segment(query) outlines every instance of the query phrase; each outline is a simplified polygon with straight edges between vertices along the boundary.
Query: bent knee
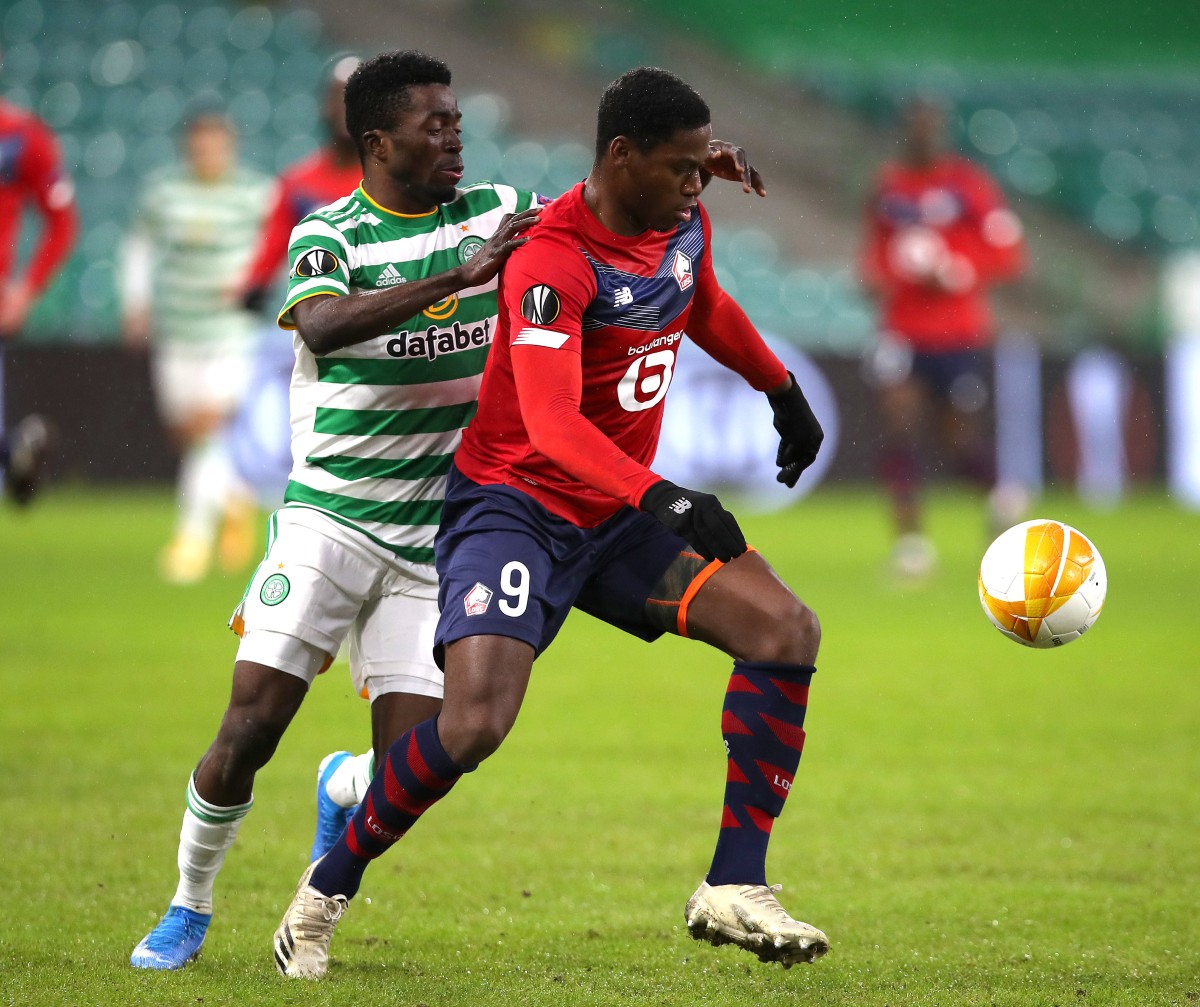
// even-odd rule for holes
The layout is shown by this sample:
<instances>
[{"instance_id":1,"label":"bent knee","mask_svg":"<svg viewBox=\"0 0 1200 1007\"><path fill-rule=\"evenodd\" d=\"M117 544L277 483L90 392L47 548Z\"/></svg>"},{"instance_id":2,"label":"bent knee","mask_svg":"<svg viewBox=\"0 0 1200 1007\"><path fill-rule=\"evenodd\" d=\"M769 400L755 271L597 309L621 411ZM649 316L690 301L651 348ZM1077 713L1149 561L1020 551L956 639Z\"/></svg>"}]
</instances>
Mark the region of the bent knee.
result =
<instances>
[{"instance_id":1,"label":"bent knee","mask_svg":"<svg viewBox=\"0 0 1200 1007\"><path fill-rule=\"evenodd\" d=\"M461 766L474 766L495 753L503 742L512 726L511 719L489 710L484 709L477 712L452 718L443 713L439 718L439 733L444 747L448 755Z\"/></svg>"},{"instance_id":2,"label":"bent knee","mask_svg":"<svg viewBox=\"0 0 1200 1007\"><path fill-rule=\"evenodd\" d=\"M767 621L766 630L758 636L755 643L753 660L791 664L815 664L821 637L821 627L815 612L793 595L786 604L778 606Z\"/></svg>"},{"instance_id":3,"label":"bent knee","mask_svg":"<svg viewBox=\"0 0 1200 1007\"><path fill-rule=\"evenodd\" d=\"M290 722L294 711L261 705L231 706L223 719L215 746L224 750L226 760L239 770L258 770L270 760Z\"/></svg>"}]
</instances>

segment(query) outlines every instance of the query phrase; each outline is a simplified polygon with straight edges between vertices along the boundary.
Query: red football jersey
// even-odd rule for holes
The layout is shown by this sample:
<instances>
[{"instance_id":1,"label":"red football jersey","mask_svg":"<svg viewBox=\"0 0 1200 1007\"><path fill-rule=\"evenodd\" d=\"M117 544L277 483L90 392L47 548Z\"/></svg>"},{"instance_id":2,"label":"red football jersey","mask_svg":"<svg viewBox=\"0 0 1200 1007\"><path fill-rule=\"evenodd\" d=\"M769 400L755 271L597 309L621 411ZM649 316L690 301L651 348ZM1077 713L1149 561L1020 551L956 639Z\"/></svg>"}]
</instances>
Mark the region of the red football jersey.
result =
<instances>
[{"instance_id":1,"label":"red football jersey","mask_svg":"<svg viewBox=\"0 0 1200 1007\"><path fill-rule=\"evenodd\" d=\"M1000 189L985 171L964 158L946 155L924 169L898 163L883 166L866 208L866 240L860 268L865 281L881 294L881 328L900 334L919 350L965 348L990 342L993 321L986 295L991 284L1017 276L1024 264L1024 245L1019 221L1007 208Z\"/></svg>"},{"instance_id":2,"label":"red football jersey","mask_svg":"<svg viewBox=\"0 0 1200 1007\"><path fill-rule=\"evenodd\" d=\"M300 220L315 210L353 192L362 180L362 168L357 161L345 166L339 165L334 159L332 149L322 148L285 170L278 177L275 202L263 225L254 258L245 284L248 289L263 287L271 283L285 264L291 231Z\"/></svg>"},{"instance_id":3,"label":"red football jersey","mask_svg":"<svg viewBox=\"0 0 1200 1007\"><path fill-rule=\"evenodd\" d=\"M30 204L41 214L43 225L25 273L25 280L36 294L42 289L71 249L77 230L73 185L63 169L58 143L50 129L36 116L0 99L0 283L12 276L22 211Z\"/></svg>"},{"instance_id":4,"label":"red football jersey","mask_svg":"<svg viewBox=\"0 0 1200 1007\"><path fill-rule=\"evenodd\" d=\"M670 232L647 231L634 237L618 236L601 225L584 201L582 183L544 209L527 242L511 256L500 275L498 332L484 372L477 414L466 431L455 461L463 473L478 483L512 485L538 500L550 511L582 527L593 527L627 504L636 506L647 488L660 479L649 468L657 449L665 400L683 334L763 391L787 382L787 372L739 308L719 287L711 266L709 218L701 206Z\"/></svg>"}]
</instances>

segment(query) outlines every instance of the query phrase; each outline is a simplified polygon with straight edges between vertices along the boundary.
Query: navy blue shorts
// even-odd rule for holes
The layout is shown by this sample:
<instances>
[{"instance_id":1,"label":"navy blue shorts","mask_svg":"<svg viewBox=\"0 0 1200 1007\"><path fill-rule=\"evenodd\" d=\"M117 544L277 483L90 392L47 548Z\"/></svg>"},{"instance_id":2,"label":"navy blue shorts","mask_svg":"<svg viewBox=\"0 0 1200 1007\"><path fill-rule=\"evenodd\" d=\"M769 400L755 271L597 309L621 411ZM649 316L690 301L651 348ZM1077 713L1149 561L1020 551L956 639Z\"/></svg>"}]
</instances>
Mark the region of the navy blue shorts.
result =
<instances>
[{"instance_id":1,"label":"navy blue shorts","mask_svg":"<svg viewBox=\"0 0 1200 1007\"><path fill-rule=\"evenodd\" d=\"M441 525L434 544L441 612L433 655L442 667L445 646L468 636L495 635L525 640L540 655L555 637L573 606L640 638L653 641L665 631L686 635L686 604L700 584L721 566L698 557L687 543L649 515L627 506L594 529L581 528L554 514L520 490L502 485L478 485L451 465Z\"/></svg>"},{"instance_id":2,"label":"navy blue shorts","mask_svg":"<svg viewBox=\"0 0 1200 1007\"><path fill-rule=\"evenodd\" d=\"M969 398L981 396L986 402L990 380L992 353L986 349L965 349L939 352L916 351L913 356L912 374L923 382L939 397L946 400L956 399L965 396Z\"/></svg>"}]
</instances>

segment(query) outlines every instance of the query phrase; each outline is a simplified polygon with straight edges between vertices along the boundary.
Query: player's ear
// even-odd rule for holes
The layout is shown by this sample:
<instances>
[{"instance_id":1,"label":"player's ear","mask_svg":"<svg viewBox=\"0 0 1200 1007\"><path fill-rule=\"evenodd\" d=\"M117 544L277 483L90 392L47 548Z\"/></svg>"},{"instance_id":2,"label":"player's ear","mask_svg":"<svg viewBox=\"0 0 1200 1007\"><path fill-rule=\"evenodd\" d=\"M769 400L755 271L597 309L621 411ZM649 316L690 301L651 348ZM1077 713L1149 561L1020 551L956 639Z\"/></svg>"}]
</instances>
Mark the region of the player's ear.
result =
<instances>
[{"instance_id":1,"label":"player's ear","mask_svg":"<svg viewBox=\"0 0 1200 1007\"><path fill-rule=\"evenodd\" d=\"M608 155L613 164L617 166L624 166L628 164L636 147L628 137L618 135L609 142Z\"/></svg>"},{"instance_id":2,"label":"player's ear","mask_svg":"<svg viewBox=\"0 0 1200 1007\"><path fill-rule=\"evenodd\" d=\"M363 146L367 157L383 162L387 161L387 147L383 131L377 130L369 130L363 134Z\"/></svg>"}]
</instances>

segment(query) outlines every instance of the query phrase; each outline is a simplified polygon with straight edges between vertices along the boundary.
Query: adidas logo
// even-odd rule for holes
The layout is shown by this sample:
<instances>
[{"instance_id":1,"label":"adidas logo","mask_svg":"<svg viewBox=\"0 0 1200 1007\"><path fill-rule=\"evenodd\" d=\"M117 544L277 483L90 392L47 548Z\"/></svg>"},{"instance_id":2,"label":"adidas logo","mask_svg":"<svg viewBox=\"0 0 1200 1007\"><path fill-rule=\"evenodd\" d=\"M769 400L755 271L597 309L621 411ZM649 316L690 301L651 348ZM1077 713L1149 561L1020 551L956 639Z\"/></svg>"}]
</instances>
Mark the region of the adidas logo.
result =
<instances>
[{"instance_id":1,"label":"adidas logo","mask_svg":"<svg viewBox=\"0 0 1200 1007\"><path fill-rule=\"evenodd\" d=\"M691 501L686 498L682 497L669 505L669 509L677 515L682 515L693 506Z\"/></svg>"},{"instance_id":2,"label":"adidas logo","mask_svg":"<svg viewBox=\"0 0 1200 1007\"><path fill-rule=\"evenodd\" d=\"M406 278L400 274L392 263L388 263L378 276L375 282L375 288L392 286L406 282Z\"/></svg>"}]
</instances>

